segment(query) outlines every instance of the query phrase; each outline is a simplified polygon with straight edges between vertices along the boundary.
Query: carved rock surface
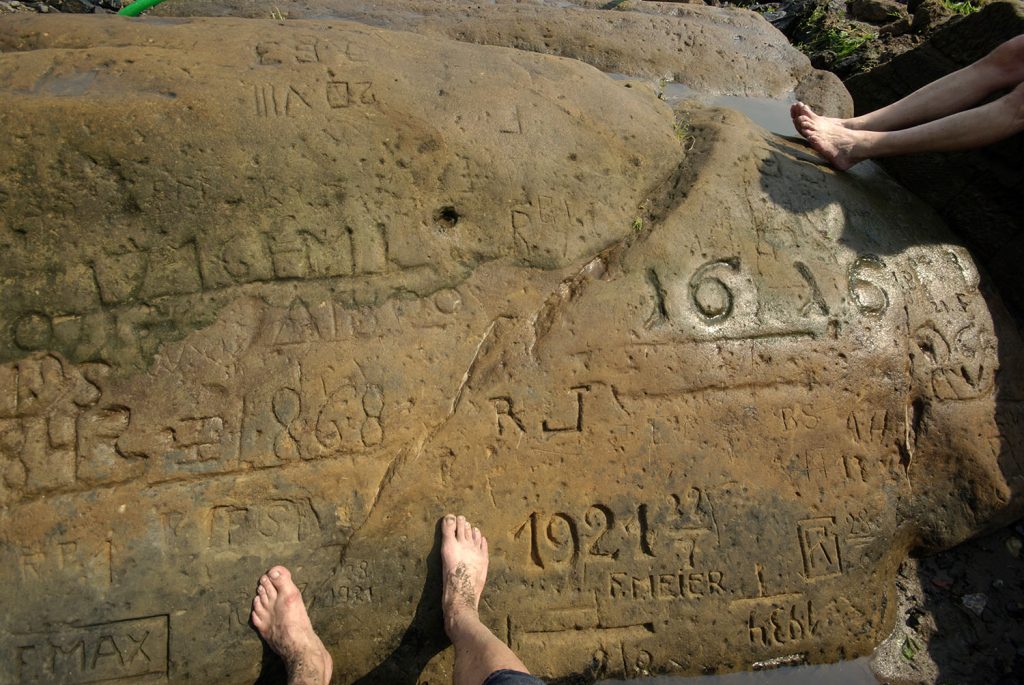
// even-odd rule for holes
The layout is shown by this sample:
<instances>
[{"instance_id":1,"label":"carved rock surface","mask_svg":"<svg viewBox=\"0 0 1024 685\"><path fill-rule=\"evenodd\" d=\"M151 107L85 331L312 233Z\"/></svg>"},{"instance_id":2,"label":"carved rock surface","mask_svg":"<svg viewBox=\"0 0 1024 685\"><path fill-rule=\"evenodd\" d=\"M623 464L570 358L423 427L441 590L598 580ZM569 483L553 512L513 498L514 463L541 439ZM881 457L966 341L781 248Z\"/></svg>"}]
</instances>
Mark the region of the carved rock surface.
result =
<instances>
[{"instance_id":1,"label":"carved rock surface","mask_svg":"<svg viewBox=\"0 0 1024 685\"><path fill-rule=\"evenodd\" d=\"M785 36L757 14L749 10L645 1L631 5L629 12L598 9L608 3L572 3L561 1L530 4L506 0L483 4L430 0L302 0L287 4L287 16L294 19L331 17L474 43L503 46L578 59L604 71L654 79L665 78L704 93L802 100L832 116L852 116L853 102L834 73L813 69L807 57L791 47ZM186 3L163 4L158 10L161 14L187 16L238 16L266 18L282 11L272 0L192 0Z\"/></svg>"},{"instance_id":2,"label":"carved rock surface","mask_svg":"<svg viewBox=\"0 0 1024 685\"><path fill-rule=\"evenodd\" d=\"M449 676L451 663L439 619L435 521L447 511L462 511L485 528L493 553L482 618L540 674L599 676L744 668L777 657L827 661L865 653L892 628L894 569L909 549L946 547L1021 509L1020 338L995 295L985 291L970 257L919 203L877 172L833 174L804 151L728 111L687 105L675 112L642 87L627 88L579 61L337 22L15 17L0 22L0 462L1 682L252 682L263 650L246 622L256 577L273 562L292 567L337 666L337 682L431 683Z\"/></svg>"}]
</instances>

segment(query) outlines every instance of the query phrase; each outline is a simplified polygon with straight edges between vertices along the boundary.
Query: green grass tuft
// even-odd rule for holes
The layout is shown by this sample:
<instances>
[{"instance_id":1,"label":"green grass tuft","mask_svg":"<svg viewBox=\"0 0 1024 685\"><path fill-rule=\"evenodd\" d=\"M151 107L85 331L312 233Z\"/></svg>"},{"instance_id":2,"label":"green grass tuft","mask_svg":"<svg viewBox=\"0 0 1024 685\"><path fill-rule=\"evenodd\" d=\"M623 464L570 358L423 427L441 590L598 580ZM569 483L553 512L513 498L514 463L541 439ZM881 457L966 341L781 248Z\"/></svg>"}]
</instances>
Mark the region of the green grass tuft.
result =
<instances>
[{"instance_id":1,"label":"green grass tuft","mask_svg":"<svg viewBox=\"0 0 1024 685\"><path fill-rule=\"evenodd\" d=\"M963 0L958 2L951 0L942 0L943 5L952 12L961 16L967 16L979 11L980 7L972 3L971 0Z\"/></svg>"},{"instance_id":2,"label":"green grass tuft","mask_svg":"<svg viewBox=\"0 0 1024 685\"><path fill-rule=\"evenodd\" d=\"M816 52L829 51L835 55L837 60L842 59L858 51L868 43L877 38L877 34L862 30L851 24L833 24L829 22L826 11L823 5L818 5L802 23L802 29L813 37L809 40L796 46L807 54ZM942 0L947 2L952 0Z\"/></svg>"}]
</instances>

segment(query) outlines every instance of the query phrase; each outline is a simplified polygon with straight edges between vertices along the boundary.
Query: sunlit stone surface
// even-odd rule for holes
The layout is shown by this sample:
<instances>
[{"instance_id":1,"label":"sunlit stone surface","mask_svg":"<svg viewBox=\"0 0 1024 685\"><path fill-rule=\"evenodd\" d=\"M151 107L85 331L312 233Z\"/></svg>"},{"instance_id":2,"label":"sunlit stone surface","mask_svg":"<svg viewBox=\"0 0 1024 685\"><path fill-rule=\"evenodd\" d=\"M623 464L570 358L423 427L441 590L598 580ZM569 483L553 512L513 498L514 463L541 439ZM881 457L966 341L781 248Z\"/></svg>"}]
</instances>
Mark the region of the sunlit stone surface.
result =
<instances>
[{"instance_id":1,"label":"sunlit stone surface","mask_svg":"<svg viewBox=\"0 0 1024 685\"><path fill-rule=\"evenodd\" d=\"M257 576L273 562L291 566L336 663L338 682L443 682L451 668L439 619L435 523L447 511L461 511L485 528L493 555L482 617L538 674L600 676L745 668L772 659L830 661L865 653L892 628L894 569L909 549L948 546L1021 509L1020 338L971 261L915 199L872 170L835 175L796 144L760 130L739 114L684 103L675 112L643 84L617 81L578 61L335 22L20 18L0 22L0 361L0 554L4 682L252 682L263 658L259 640L245 622Z\"/></svg>"}]
</instances>

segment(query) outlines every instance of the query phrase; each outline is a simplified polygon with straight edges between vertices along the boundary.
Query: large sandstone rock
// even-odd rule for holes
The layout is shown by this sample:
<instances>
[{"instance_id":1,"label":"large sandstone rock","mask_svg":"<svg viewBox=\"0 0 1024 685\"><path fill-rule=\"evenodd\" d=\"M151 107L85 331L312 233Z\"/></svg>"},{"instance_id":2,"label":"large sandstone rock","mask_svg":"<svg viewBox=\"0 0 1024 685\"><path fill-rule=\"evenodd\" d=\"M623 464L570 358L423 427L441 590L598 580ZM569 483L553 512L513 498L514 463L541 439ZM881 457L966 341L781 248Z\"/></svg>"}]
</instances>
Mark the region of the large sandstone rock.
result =
<instances>
[{"instance_id":1,"label":"large sandstone rock","mask_svg":"<svg viewBox=\"0 0 1024 685\"><path fill-rule=\"evenodd\" d=\"M273 562L292 566L337 665L337 682L437 682L451 670L438 613L436 520L455 509L482 523L493 555L482 617L538 673L555 676L742 669L769 659L827 661L865 653L892 628L894 568L909 549L945 547L1021 510L1020 339L995 296L984 290L970 257L920 204L877 173L837 174L735 113L692 105L673 112L649 90L622 85L578 61L335 22L17 17L0 22L0 288L0 534L3 682L76 682L135 678L176 682L252 682L264 653L246 620L256 577Z\"/></svg>"}]
</instances>

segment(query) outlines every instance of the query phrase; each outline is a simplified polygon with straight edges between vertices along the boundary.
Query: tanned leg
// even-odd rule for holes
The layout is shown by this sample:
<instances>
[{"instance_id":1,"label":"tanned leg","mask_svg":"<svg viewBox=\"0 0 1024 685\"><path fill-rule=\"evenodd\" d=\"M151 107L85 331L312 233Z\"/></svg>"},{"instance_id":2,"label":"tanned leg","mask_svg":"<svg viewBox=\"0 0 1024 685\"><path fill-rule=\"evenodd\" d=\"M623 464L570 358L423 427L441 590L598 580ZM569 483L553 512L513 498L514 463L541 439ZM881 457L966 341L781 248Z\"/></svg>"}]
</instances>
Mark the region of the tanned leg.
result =
<instances>
[{"instance_id":1,"label":"tanned leg","mask_svg":"<svg viewBox=\"0 0 1024 685\"><path fill-rule=\"evenodd\" d=\"M861 116L847 119L826 118L853 130L893 131L937 119L970 107L991 93L1015 86L1024 80L1024 36L1018 36L1001 44L986 56L974 63L926 85L894 103ZM805 104L797 102L791 109L792 117L815 115Z\"/></svg>"},{"instance_id":2,"label":"tanned leg","mask_svg":"<svg viewBox=\"0 0 1024 685\"><path fill-rule=\"evenodd\" d=\"M290 572L282 566L275 566L260 578L251 616L252 623L271 649L281 657L284 662L288 676L288 685L328 685L333 667L332 658L313 629L298 589L292 580Z\"/></svg>"},{"instance_id":3,"label":"tanned leg","mask_svg":"<svg viewBox=\"0 0 1024 685\"><path fill-rule=\"evenodd\" d=\"M798 129L816 151L835 168L844 170L864 159L925 152L971 149L994 143L1024 130L1024 83L1000 99L979 107L950 115L937 120L902 130L884 132L851 130L821 117L798 117Z\"/></svg>"},{"instance_id":4,"label":"tanned leg","mask_svg":"<svg viewBox=\"0 0 1024 685\"><path fill-rule=\"evenodd\" d=\"M966 149L995 142L1017 132L1020 113L1012 110L1019 105L1019 88L998 101L973 110L961 111L993 92L1024 83L1024 36L1019 36L1003 43L982 59L925 86L895 103L861 116L848 119L819 116L801 101L790 107L794 126L832 166L844 169L865 158L916 152ZM905 131L906 135L886 137L872 134ZM861 136L850 131L865 132ZM957 113L971 116L960 118ZM926 126L930 122L937 126Z\"/></svg>"},{"instance_id":5,"label":"tanned leg","mask_svg":"<svg viewBox=\"0 0 1024 685\"><path fill-rule=\"evenodd\" d=\"M479 619L478 605L485 584L488 562L488 550L486 538L462 516L446 515L441 523L442 603L445 629L455 649L454 685L480 685L493 672L505 669L527 673L527 669L506 644L497 638Z\"/></svg>"}]
</instances>

